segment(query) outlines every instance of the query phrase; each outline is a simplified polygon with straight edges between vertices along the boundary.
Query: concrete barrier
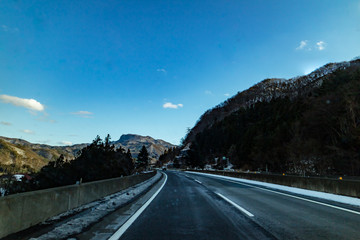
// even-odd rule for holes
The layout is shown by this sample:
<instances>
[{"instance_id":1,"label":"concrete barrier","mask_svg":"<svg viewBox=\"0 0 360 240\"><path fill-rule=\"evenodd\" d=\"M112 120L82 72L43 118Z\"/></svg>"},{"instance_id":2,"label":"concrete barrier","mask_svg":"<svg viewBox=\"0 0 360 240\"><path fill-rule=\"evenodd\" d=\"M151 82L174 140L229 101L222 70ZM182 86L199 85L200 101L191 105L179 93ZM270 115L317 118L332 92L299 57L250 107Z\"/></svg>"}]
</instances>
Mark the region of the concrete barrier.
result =
<instances>
[{"instance_id":1,"label":"concrete barrier","mask_svg":"<svg viewBox=\"0 0 360 240\"><path fill-rule=\"evenodd\" d=\"M117 178L85 183L78 185L73 185L42 190L23 193L0 197L0 238L4 237L8 235L28 228L59 214L106 196L120 191L144 181L154 176L156 172L151 172L149 173L118 178Z\"/></svg>"},{"instance_id":2,"label":"concrete barrier","mask_svg":"<svg viewBox=\"0 0 360 240\"><path fill-rule=\"evenodd\" d=\"M197 172L201 172L214 174L233 177L242 178L252 180L283 185L293 187L335 194L347 196L360 198L360 181L352 180L344 180L323 178L305 177L295 176L262 174L248 173L231 172L221 171L212 171L206 170L202 171L194 170Z\"/></svg>"}]
</instances>

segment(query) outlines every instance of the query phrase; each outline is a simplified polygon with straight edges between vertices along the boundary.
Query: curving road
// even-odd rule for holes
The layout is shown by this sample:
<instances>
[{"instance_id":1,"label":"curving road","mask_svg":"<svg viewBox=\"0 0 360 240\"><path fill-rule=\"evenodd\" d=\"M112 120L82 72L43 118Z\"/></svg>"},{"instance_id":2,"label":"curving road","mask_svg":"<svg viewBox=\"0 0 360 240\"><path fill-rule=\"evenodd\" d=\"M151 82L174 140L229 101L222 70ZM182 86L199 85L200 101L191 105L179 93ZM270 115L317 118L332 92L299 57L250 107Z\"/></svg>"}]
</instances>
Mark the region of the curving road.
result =
<instances>
[{"instance_id":1,"label":"curving road","mask_svg":"<svg viewBox=\"0 0 360 240\"><path fill-rule=\"evenodd\" d=\"M360 209L355 207L332 203L295 195L287 194L257 187L247 184L243 184L213 177L173 171L166 171L168 178L166 184L156 197L149 205L121 236L120 239L252 239L360 239ZM321 206L318 202L326 204ZM115 234L114 239L118 239Z\"/></svg>"},{"instance_id":2,"label":"curving road","mask_svg":"<svg viewBox=\"0 0 360 240\"><path fill-rule=\"evenodd\" d=\"M167 177L155 185L150 191L130 205L120 209L106 217L86 231L74 237L79 240L88 239L108 239L113 240L120 239L124 240L137 239L192 239L196 240L207 239L340 239L360 239L360 208L352 206L297 195L228 180L213 176L200 175L186 172L166 171Z\"/></svg>"},{"instance_id":3,"label":"curving road","mask_svg":"<svg viewBox=\"0 0 360 240\"><path fill-rule=\"evenodd\" d=\"M213 192L197 182L181 173L169 171L167 172L168 178L167 183L159 194L149 206L121 237L121 239L193 239L199 240L202 239L274 239L274 237L257 224Z\"/></svg>"}]
</instances>

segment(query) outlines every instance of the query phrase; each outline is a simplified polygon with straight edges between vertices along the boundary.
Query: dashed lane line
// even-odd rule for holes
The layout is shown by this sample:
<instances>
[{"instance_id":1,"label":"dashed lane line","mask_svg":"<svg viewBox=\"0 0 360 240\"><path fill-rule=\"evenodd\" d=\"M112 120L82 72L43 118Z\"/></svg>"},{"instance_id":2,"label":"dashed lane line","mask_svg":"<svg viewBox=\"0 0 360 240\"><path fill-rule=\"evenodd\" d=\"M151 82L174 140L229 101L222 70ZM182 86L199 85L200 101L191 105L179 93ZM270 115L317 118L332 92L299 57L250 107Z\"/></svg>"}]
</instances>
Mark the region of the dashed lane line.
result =
<instances>
[{"instance_id":1,"label":"dashed lane line","mask_svg":"<svg viewBox=\"0 0 360 240\"><path fill-rule=\"evenodd\" d=\"M246 215L250 217L254 217L254 215L245 209L234 202L221 194L216 192L216 194L222 198L226 201L231 204L239 210L246 214Z\"/></svg>"}]
</instances>

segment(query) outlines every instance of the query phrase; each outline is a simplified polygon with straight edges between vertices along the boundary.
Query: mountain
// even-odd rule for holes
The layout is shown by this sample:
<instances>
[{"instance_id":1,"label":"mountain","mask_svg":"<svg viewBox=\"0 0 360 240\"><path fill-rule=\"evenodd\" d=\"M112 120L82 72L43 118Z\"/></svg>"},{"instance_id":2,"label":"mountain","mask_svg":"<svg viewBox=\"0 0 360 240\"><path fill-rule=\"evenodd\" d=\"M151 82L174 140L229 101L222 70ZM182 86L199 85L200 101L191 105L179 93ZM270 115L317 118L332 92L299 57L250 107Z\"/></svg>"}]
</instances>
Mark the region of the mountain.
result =
<instances>
[{"instance_id":1,"label":"mountain","mask_svg":"<svg viewBox=\"0 0 360 240\"><path fill-rule=\"evenodd\" d=\"M288 79L266 79L247 90L237 94L223 103L204 113L194 127L186 137L183 145L190 149L189 155L193 165L215 164L217 159L225 157L236 167L245 170L267 170L280 173L308 174L319 175L335 174L360 175L360 110L360 58L349 62L333 63L328 64L307 75Z\"/></svg>"},{"instance_id":2,"label":"mountain","mask_svg":"<svg viewBox=\"0 0 360 240\"><path fill-rule=\"evenodd\" d=\"M120 146L126 149L130 149L131 152L133 157L136 158L141 149L143 145L145 146L149 153L149 157L153 159L153 161L158 158L166 149L171 148L176 146L163 140L157 139L155 139L149 136L143 136L132 134L126 134L121 136L119 140L113 142L111 143L115 145L115 147L119 147Z\"/></svg>"},{"instance_id":3,"label":"mountain","mask_svg":"<svg viewBox=\"0 0 360 240\"><path fill-rule=\"evenodd\" d=\"M66 159L73 159L75 154L83 145L61 147L55 146L51 146L43 144L33 144L27 141L20 139L0 137L0 163L1 169L11 169L15 172L27 172L36 171L45 165L50 161L55 161L62 153Z\"/></svg>"},{"instance_id":4,"label":"mountain","mask_svg":"<svg viewBox=\"0 0 360 240\"><path fill-rule=\"evenodd\" d=\"M185 139L185 144L190 142L195 139L196 134L211 126L216 122L221 120L242 108L248 108L259 102L270 102L272 99L288 97L292 99L298 96L304 96L316 88L320 87L326 76L338 70L349 68L351 66L359 66L359 60L355 60L350 62L330 63L318 69L307 75L288 79L274 78L266 79L246 90L242 92L239 92L234 96L204 113L187 135Z\"/></svg>"},{"instance_id":5,"label":"mountain","mask_svg":"<svg viewBox=\"0 0 360 240\"><path fill-rule=\"evenodd\" d=\"M0 136L0 172L5 169L11 169L16 172L23 172L36 171L45 165L50 161L55 161L62 153L66 159L70 160L74 159L79 150L80 150L88 145L87 143L68 146L52 146L44 144L34 144L22 139L10 138ZM121 146L126 149L130 149L133 157L136 158L142 146L145 145L153 162L168 148L174 147L174 145L162 140L157 140L150 137L131 134L121 135L120 140L112 142L117 148Z\"/></svg>"}]
</instances>

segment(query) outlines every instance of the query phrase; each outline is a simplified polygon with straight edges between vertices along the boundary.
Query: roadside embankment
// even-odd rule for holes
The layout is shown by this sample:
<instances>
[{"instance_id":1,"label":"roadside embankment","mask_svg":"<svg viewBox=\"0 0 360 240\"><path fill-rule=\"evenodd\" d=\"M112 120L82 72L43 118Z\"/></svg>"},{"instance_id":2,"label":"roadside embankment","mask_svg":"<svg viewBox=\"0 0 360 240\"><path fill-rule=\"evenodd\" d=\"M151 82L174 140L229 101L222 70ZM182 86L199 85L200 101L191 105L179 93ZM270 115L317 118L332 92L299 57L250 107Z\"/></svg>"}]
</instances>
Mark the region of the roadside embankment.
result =
<instances>
[{"instance_id":1,"label":"roadside embankment","mask_svg":"<svg viewBox=\"0 0 360 240\"><path fill-rule=\"evenodd\" d=\"M10 234L23 230L46 220L54 216L106 196L120 191L135 185L148 179L154 176L157 172L148 173L124 177L85 183L78 185L65 186L61 187L29 192L6 196L0 198L0 238L4 237Z\"/></svg>"},{"instance_id":2,"label":"roadside embankment","mask_svg":"<svg viewBox=\"0 0 360 240\"><path fill-rule=\"evenodd\" d=\"M360 198L360 181L354 180L350 180L330 179L326 178L304 177L297 176L279 175L275 175L256 173L250 173L232 172L222 171L200 170L192 170L190 171L198 172L207 173L225 176L240 178L282 185L310 190L347 196Z\"/></svg>"}]
</instances>

